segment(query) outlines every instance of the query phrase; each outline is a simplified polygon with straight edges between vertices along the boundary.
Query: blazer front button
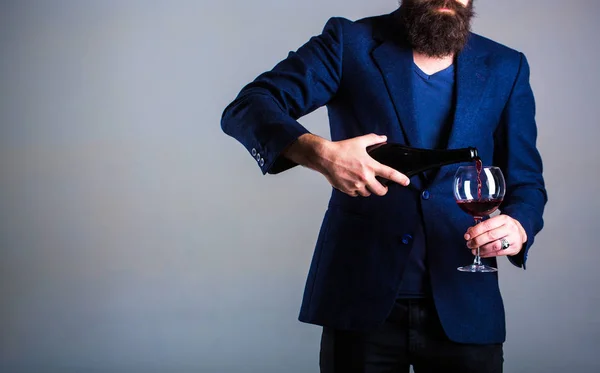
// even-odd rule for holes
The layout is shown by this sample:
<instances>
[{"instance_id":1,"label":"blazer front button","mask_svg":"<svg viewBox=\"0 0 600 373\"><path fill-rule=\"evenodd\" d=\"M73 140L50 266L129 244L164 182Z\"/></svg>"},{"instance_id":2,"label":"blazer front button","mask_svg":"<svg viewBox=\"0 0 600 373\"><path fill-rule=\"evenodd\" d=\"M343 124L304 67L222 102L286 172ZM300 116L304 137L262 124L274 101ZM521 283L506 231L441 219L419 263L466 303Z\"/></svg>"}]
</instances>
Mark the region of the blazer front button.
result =
<instances>
[{"instance_id":1,"label":"blazer front button","mask_svg":"<svg viewBox=\"0 0 600 373\"><path fill-rule=\"evenodd\" d=\"M405 245L409 244L413 237L409 234L406 234L402 236L402 238L401 242Z\"/></svg>"},{"instance_id":2,"label":"blazer front button","mask_svg":"<svg viewBox=\"0 0 600 373\"><path fill-rule=\"evenodd\" d=\"M423 191L422 193L422 197L425 201L426 200L430 199L430 192L428 191Z\"/></svg>"}]
</instances>

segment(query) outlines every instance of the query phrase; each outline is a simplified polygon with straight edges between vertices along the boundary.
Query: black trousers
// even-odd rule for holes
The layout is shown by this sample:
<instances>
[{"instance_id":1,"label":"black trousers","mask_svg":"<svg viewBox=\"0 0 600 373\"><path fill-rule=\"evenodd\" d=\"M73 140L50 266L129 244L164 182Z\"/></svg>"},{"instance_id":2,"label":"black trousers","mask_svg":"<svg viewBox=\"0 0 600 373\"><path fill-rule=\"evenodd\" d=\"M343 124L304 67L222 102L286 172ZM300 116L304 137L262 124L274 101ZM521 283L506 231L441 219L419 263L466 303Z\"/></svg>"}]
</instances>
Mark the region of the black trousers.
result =
<instances>
[{"instance_id":1,"label":"black trousers","mask_svg":"<svg viewBox=\"0 0 600 373\"><path fill-rule=\"evenodd\" d=\"M470 372L485 373L501 373L503 366L503 344L478 345L454 343L447 338L442 328L434 306L431 300L411 300L397 300L390 316L380 328L371 332L361 332L341 331L328 328L323 329L320 354L320 373L408 373L411 365L416 373Z\"/></svg>"}]
</instances>

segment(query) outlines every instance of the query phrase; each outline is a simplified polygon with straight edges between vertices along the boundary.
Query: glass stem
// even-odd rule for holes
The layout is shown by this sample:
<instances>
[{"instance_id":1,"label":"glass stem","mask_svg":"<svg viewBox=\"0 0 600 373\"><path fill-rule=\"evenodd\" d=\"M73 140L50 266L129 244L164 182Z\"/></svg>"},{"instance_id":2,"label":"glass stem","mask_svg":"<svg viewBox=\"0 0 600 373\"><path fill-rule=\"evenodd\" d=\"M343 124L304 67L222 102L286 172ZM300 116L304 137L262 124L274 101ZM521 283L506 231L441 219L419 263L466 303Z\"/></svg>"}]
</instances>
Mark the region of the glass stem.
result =
<instances>
[{"instance_id":1,"label":"glass stem","mask_svg":"<svg viewBox=\"0 0 600 373\"><path fill-rule=\"evenodd\" d=\"M480 256L480 247L478 246L476 250L476 255L474 261L474 265L479 266L483 265L482 264Z\"/></svg>"},{"instance_id":2,"label":"glass stem","mask_svg":"<svg viewBox=\"0 0 600 373\"><path fill-rule=\"evenodd\" d=\"M477 266L481 266L482 264L480 256L480 249L479 245L476 249L476 255L474 259L473 265ZM481 222L481 218L477 217L475 217L475 225L479 224Z\"/></svg>"}]
</instances>

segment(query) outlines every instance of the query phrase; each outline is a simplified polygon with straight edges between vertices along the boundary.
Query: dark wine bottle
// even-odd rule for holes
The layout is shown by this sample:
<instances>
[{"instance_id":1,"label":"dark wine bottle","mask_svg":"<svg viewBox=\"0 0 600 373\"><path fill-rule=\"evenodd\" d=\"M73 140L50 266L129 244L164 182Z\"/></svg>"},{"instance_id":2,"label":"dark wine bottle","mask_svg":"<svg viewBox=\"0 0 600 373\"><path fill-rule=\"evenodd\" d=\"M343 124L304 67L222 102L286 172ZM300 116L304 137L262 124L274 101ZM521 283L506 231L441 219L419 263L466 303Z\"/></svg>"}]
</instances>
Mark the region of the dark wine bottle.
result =
<instances>
[{"instance_id":1,"label":"dark wine bottle","mask_svg":"<svg viewBox=\"0 0 600 373\"><path fill-rule=\"evenodd\" d=\"M479 159L477 149L473 147L454 149L427 149L415 148L395 143L382 143L367 148L367 152L378 162L388 166L397 170L409 177L411 177L419 173L446 165L464 162L471 162ZM377 177L379 181L386 184L389 180Z\"/></svg>"}]
</instances>

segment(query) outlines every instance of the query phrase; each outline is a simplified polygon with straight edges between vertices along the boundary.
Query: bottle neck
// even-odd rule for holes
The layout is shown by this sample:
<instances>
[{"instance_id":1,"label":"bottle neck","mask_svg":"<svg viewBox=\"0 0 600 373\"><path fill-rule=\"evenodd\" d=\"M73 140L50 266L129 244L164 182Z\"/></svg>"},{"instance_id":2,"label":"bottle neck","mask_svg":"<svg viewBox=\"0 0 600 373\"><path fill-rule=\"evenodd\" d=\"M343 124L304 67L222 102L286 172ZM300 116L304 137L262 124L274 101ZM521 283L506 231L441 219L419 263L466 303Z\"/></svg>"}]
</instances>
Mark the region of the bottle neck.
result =
<instances>
[{"instance_id":1,"label":"bottle neck","mask_svg":"<svg viewBox=\"0 0 600 373\"><path fill-rule=\"evenodd\" d=\"M407 171L407 176L412 176L416 174L427 170L441 167L447 165L466 162L473 162L478 157L476 148L462 148L458 149L432 149L423 150L418 152L419 162L416 162L413 169Z\"/></svg>"}]
</instances>

